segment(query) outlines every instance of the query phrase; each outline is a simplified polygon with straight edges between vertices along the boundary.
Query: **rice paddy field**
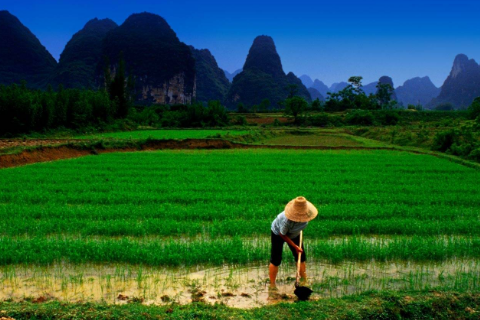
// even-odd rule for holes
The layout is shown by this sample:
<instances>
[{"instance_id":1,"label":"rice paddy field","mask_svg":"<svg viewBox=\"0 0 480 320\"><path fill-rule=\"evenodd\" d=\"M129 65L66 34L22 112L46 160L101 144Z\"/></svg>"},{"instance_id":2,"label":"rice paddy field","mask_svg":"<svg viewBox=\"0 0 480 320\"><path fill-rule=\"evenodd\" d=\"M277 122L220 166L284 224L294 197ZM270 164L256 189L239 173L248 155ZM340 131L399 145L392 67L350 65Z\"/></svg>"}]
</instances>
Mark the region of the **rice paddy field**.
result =
<instances>
[{"instance_id":1,"label":"rice paddy field","mask_svg":"<svg viewBox=\"0 0 480 320\"><path fill-rule=\"evenodd\" d=\"M121 303L137 300L147 304L188 303L193 301L220 302L230 306L245 308L293 300L294 260L286 247L279 277L279 291L273 298L267 289L271 222L290 199L302 194L319 209L318 217L310 223L304 233L307 256L307 271L315 299L332 298L380 290L411 292L434 290L452 290L458 292L477 292L480 285L480 172L440 158L397 151L371 150L252 150L192 150L113 153L0 170L0 299L54 299L69 301Z\"/></svg>"}]
</instances>

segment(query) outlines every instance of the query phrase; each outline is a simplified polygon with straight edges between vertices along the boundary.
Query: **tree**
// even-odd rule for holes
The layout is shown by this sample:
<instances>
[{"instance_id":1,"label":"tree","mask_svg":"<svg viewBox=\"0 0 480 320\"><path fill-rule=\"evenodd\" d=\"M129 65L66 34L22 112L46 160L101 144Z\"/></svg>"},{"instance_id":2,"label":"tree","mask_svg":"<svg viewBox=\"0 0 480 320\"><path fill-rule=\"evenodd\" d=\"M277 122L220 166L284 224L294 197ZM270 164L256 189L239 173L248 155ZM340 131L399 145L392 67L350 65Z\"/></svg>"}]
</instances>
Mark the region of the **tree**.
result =
<instances>
[{"instance_id":1,"label":"tree","mask_svg":"<svg viewBox=\"0 0 480 320\"><path fill-rule=\"evenodd\" d=\"M480 97L476 97L478 98L475 98L471 105L470 105L468 109L469 117L471 119L477 119L480 115Z\"/></svg>"},{"instance_id":2,"label":"tree","mask_svg":"<svg viewBox=\"0 0 480 320\"><path fill-rule=\"evenodd\" d=\"M436 111L450 111L454 110L454 108L453 104L449 103L444 103L437 105L435 108Z\"/></svg>"},{"instance_id":3,"label":"tree","mask_svg":"<svg viewBox=\"0 0 480 320\"><path fill-rule=\"evenodd\" d=\"M296 96L295 96L291 98L287 98L285 102L285 114L290 115L294 117L294 121L297 125L298 124L298 120L301 115L305 112L308 107L308 103L304 98Z\"/></svg>"},{"instance_id":4,"label":"tree","mask_svg":"<svg viewBox=\"0 0 480 320\"><path fill-rule=\"evenodd\" d=\"M289 84L286 89L288 90L288 97L286 98L292 98L296 96L298 92L298 85L294 84Z\"/></svg>"},{"instance_id":5,"label":"tree","mask_svg":"<svg viewBox=\"0 0 480 320\"><path fill-rule=\"evenodd\" d=\"M237 113L247 113L248 111L248 110L243 103L239 102L241 103L238 103L237 108Z\"/></svg>"},{"instance_id":6,"label":"tree","mask_svg":"<svg viewBox=\"0 0 480 320\"><path fill-rule=\"evenodd\" d=\"M354 89L352 90L358 94L364 93L363 92L362 88L361 90L363 77L359 76L353 76L349 78L348 82L352 85L353 88Z\"/></svg>"},{"instance_id":7,"label":"tree","mask_svg":"<svg viewBox=\"0 0 480 320\"><path fill-rule=\"evenodd\" d=\"M314 111L322 111L323 107L321 102L318 98L314 100L311 105L311 110Z\"/></svg>"},{"instance_id":8,"label":"tree","mask_svg":"<svg viewBox=\"0 0 480 320\"><path fill-rule=\"evenodd\" d=\"M270 104L271 104L269 99L263 99L260 104L259 107L259 111L262 112L267 112L269 110L270 106Z\"/></svg>"},{"instance_id":9,"label":"tree","mask_svg":"<svg viewBox=\"0 0 480 320\"><path fill-rule=\"evenodd\" d=\"M378 83L376 87L377 87L377 91L376 95L379 103L382 109L386 109L388 105L391 100L391 97L394 91L394 88L389 84L382 83Z\"/></svg>"}]
</instances>

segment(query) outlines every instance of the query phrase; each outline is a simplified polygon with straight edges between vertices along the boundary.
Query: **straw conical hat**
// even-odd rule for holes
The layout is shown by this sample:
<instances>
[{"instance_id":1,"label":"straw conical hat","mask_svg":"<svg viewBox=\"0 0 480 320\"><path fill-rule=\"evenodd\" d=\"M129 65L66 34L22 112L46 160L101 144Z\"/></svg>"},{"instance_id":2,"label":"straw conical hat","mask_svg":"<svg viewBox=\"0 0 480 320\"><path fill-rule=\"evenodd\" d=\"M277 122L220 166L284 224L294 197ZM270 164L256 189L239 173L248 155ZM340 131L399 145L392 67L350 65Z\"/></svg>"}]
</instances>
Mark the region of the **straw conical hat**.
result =
<instances>
[{"instance_id":1,"label":"straw conical hat","mask_svg":"<svg viewBox=\"0 0 480 320\"><path fill-rule=\"evenodd\" d=\"M285 208L285 216L290 220L297 222L307 222L313 219L317 216L318 212L317 208L311 203L307 201L305 197L299 196L288 203Z\"/></svg>"}]
</instances>

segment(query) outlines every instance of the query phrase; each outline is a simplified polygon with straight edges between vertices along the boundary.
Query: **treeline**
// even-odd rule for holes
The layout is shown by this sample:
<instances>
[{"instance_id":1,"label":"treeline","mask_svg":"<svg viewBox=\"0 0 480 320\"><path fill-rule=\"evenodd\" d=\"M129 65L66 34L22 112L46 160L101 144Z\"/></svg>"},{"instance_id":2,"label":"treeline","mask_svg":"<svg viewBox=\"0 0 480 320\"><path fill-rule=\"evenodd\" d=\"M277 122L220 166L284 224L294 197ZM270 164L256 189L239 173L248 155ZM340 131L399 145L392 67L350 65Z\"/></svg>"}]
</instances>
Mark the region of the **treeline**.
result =
<instances>
[{"instance_id":1,"label":"treeline","mask_svg":"<svg viewBox=\"0 0 480 320\"><path fill-rule=\"evenodd\" d=\"M248 107L240 102L237 107L237 112L242 113L246 113L250 112L257 113L277 111L286 109L287 111L291 110L292 103L299 105L294 107L295 110L310 111L340 112L351 109L366 110L388 110L402 108L397 101L391 99L395 89L389 84L378 83L376 94L366 95L362 88L362 77L356 76L348 78L349 85L340 91L335 93L329 92L326 101L314 100L310 105L304 98L297 96L298 87L294 84L285 89L289 91L288 98L284 101L279 102L277 106L271 106L269 99L262 100L260 104ZM409 106L410 109L422 110L423 106ZM296 98L297 101L292 101L292 98Z\"/></svg>"},{"instance_id":2,"label":"treeline","mask_svg":"<svg viewBox=\"0 0 480 320\"><path fill-rule=\"evenodd\" d=\"M470 120L476 120L472 123L460 127L437 133L434 138L432 149L435 150L458 156L471 160L480 162L480 98L476 98L468 109L467 115Z\"/></svg>"},{"instance_id":3,"label":"treeline","mask_svg":"<svg viewBox=\"0 0 480 320\"><path fill-rule=\"evenodd\" d=\"M4 136L7 135L13 135L35 131L39 132L44 130L53 129L61 127L74 129L91 125L111 122L117 116L118 110L118 105L116 101L112 101L106 91L100 91L73 89L64 89L61 85L57 91L53 91L51 87L46 91L26 89L26 83L22 83L21 85L13 84L9 86L0 86L0 134Z\"/></svg>"},{"instance_id":4,"label":"treeline","mask_svg":"<svg viewBox=\"0 0 480 320\"><path fill-rule=\"evenodd\" d=\"M128 86L122 86L123 81L118 79L118 74L110 83L106 90L65 89L61 86L55 91L50 87L47 91L27 89L26 83L0 86L0 136L6 137L35 132L42 132L62 128L75 130L88 127L101 128L107 127L119 119L132 125L150 125L160 127L207 127L224 126L230 124L228 113L219 101L210 101L206 107L202 104L162 106L134 106Z\"/></svg>"}]
</instances>

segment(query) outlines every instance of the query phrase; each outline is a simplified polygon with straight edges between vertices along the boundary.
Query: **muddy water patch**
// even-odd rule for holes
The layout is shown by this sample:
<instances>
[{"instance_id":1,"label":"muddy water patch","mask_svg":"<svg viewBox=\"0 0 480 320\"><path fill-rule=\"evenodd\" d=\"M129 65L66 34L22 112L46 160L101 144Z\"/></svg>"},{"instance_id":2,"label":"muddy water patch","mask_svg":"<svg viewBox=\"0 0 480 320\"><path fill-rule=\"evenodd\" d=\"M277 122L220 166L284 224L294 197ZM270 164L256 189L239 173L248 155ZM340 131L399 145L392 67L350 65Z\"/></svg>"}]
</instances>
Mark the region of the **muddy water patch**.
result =
<instances>
[{"instance_id":1,"label":"muddy water patch","mask_svg":"<svg viewBox=\"0 0 480 320\"><path fill-rule=\"evenodd\" d=\"M127 265L101 265L85 264L81 265L59 264L48 266L9 266L0 268L0 300L33 300L46 301L52 299L71 302L104 302L113 304L138 303L162 305L172 303L188 304L193 302L220 303L239 308L251 308L284 301L296 301L293 293L295 278L295 268L293 262L285 261L280 267L277 283L278 291L269 291L268 282L268 265L233 265L211 268L200 267L194 268L157 268ZM448 262L423 264L404 262L381 263L373 261L367 263L345 262L337 265L320 262L311 262L307 264L309 284L314 290L313 299L336 297L373 290L421 290L444 287L460 290L475 290L480 284L480 261L453 260Z\"/></svg>"}]
</instances>

